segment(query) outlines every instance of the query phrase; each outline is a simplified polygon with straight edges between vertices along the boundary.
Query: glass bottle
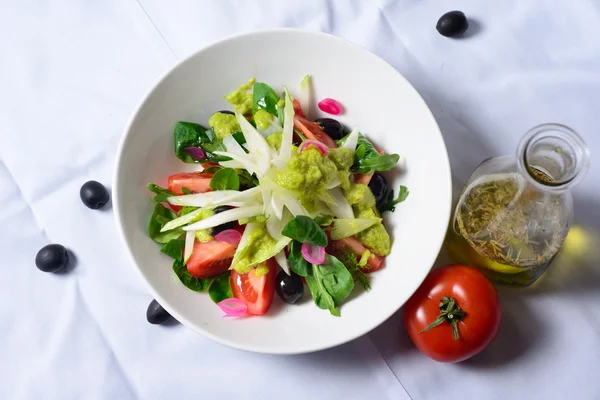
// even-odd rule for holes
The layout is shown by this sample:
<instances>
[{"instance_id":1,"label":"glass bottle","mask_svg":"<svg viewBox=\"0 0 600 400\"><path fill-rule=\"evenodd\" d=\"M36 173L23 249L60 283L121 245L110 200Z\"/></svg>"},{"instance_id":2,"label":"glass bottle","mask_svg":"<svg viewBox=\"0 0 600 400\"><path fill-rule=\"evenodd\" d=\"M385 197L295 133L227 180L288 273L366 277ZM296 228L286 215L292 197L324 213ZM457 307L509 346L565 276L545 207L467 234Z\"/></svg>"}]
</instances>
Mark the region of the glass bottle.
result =
<instances>
[{"instance_id":1,"label":"glass bottle","mask_svg":"<svg viewBox=\"0 0 600 400\"><path fill-rule=\"evenodd\" d=\"M573 204L570 189L580 182L588 169L589 152L582 138L574 131L566 126L555 124L543 124L532 129L524 135L518 147L516 155L490 158L482 162L471 175L460 195L449 230L447 246L451 257L458 262L479 267L493 282L522 287L530 285L543 274L561 247L571 225L573 213Z\"/></svg>"}]
</instances>

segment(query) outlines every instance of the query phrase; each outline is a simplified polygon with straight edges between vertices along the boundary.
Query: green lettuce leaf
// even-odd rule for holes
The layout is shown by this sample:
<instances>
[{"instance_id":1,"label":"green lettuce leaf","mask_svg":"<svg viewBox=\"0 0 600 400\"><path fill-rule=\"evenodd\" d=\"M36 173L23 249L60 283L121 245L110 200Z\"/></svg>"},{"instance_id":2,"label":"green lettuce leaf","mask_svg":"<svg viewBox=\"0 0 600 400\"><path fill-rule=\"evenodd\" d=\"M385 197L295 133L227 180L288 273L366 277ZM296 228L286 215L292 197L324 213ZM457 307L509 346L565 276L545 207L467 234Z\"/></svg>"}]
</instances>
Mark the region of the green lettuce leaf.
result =
<instances>
[{"instance_id":1,"label":"green lettuce leaf","mask_svg":"<svg viewBox=\"0 0 600 400\"><path fill-rule=\"evenodd\" d=\"M398 163L399 159L399 154L387 154L381 155L375 148L372 143L365 138L362 134L359 134L357 146L355 153L355 161L352 167L352 171L358 173L367 174L378 171L388 171Z\"/></svg>"},{"instance_id":2,"label":"green lettuce leaf","mask_svg":"<svg viewBox=\"0 0 600 400\"><path fill-rule=\"evenodd\" d=\"M179 260L175 260L173 264L173 270L175 274L184 286L194 291L201 292L207 290L211 284L212 279L204 279L193 277L188 271L186 266Z\"/></svg>"},{"instance_id":3,"label":"green lettuce leaf","mask_svg":"<svg viewBox=\"0 0 600 400\"><path fill-rule=\"evenodd\" d=\"M328 243L327 235L325 233L318 223L311 218L307 216L298 215L287 223L281 233L285 236L302 243L311 243L319 246L326 247Z\"/></svg>"},{"instance_id":4,"label":"green lettuce leaf","mask_svg":"<svg viewBox=\"0 0 600 400\"><path fill-rule=\"evenodd\" d=\"M156 204L148 226L148 233L151 239L160 244L165 244L174 239L178 239L184 232L181 228L179 228L165 232L161 232L161 230L165 224L176 218L177 216L174 212L160 204Z\"/></svg>"},{"instance_id":5,"label":"green lettuce leaf","mask_svg":"<svg viewBox=\"0 0 600 400\"><path fill-rule=\"evenodd\" d=\"M336 257L326 254L324 263L320 265L312 265L311 271L305 278L308 285L315 304L320 308L329 310L332 315L336 316L340 316L339 306L349 295L354 287L354 280L351 274L344 265Z\"/></svg>"}]
</instances>

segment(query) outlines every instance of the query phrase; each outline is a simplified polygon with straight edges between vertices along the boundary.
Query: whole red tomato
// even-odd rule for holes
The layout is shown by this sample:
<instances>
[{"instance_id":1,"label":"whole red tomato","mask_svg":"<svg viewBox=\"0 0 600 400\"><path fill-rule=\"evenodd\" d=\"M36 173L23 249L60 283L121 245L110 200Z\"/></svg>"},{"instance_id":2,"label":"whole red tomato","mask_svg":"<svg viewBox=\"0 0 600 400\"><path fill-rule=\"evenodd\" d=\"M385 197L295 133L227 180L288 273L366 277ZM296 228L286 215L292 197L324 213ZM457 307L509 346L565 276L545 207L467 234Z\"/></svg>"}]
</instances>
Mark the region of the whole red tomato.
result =
<instances>
[{"instance_id":1,"label":"whole red tomato","mask_svg":"<svg viewBox=\"0 0 600 400\"><path fill-rule=\"evenodd\" d=\"M485 349L497 335L501 322L501 308L496 290L489 280L475 268L462 265L450 265L432 271L420 287L406 303L404 309L404 324L411 338L420 351L436 361L445 362L459 362L469 358Z\"/></svg>"}]
</instances>

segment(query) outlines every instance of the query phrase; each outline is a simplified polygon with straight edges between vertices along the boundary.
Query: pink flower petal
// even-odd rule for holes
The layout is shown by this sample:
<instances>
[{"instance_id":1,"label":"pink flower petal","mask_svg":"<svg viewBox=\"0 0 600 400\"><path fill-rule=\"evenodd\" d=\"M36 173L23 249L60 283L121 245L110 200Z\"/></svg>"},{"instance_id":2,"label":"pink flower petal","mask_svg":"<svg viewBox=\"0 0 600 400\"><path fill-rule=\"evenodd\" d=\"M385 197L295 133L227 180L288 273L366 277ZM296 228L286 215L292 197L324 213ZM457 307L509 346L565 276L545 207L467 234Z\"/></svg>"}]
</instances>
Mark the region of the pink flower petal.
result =
<instances>
[{"instance_id":1,"label":"pink flower petal","mask_svg":"<svg viewBox=\"0 0 600 400\"><path fill-rule=\"evenodd\" d=\"M299 149L301 153L302 152L306 150L311 146L313 146L318 150L325 156L328 154L328 149L326 145L318 141L312 140L305 140L301 145Z\"/></svg>"},{"instance_id":2,"label":"pink flower petal","mask_svg":"<svg viewBox=\"0 0 600 400\"><path fill-rule=\"evenodd\" d=\"M240 243L242 234L238 230L232 229L228 229L221 232L214 236L214 239L219 241L223 241L234 245L238 245Z\"/></svg>"},{"instance_id":3,"label":"pink flower petal","mask_svg":"<svg viewBox=\"0 0 600 400\"><path fill-rule=\"evenodd\" d=\"M301 252L305 260L312 264L320 265L324 262L325 258L325 249L324 247L308 243L303 243L301 247Z\"/></svg>"},{"instance_id":4,"label":"pink flower petal","mask_svg":"<svg viewBox=\"0 0 600 400\"><path fill-rule=\"evenodd\" d=\"M324 98L326 99L321 100L318 104L319 109L324 112L335 115L339 115L343 112L343 108L341 104L337 101L333 99L329 98Z\"/></svg>"},{"instance_id":5,"label":"pink flower petal","mask_svg":"<svg viewBox=\"0 0 600 400\"><path fill-rule=\"evenodd\" d=\"M224 318L225 317L239 317L244 316L247 312L247 306L242 300L235 298L229 298L224 300L223 300L217 304L225 314Z\"/></svg>"}]
</instances>

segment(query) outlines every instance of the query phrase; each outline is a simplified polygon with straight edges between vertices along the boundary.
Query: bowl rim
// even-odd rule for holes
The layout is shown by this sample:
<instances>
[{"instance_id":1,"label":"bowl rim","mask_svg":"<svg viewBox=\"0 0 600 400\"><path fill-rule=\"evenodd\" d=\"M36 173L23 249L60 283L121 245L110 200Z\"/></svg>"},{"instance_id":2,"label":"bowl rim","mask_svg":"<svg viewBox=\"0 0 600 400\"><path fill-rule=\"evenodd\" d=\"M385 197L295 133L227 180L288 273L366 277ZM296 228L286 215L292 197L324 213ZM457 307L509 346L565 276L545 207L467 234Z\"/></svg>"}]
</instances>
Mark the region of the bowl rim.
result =
<instances>
[{"instance_id":1,"label":"bowl rim","mask_svg":"<svg viewBox=\"0 0 600 400\"><path fill-rule=\"evenodd\" d=\"M289 355L310 353L340 346L368 334L386 321L400 309L418 288L429 273L442 249L443 242L446 235L451 214L452 196L452 180L451 167L445 141L437 122L429 107L420 94L414 87L401 73L385 60L365 47L329 33L295 28L274 28L248 31L227 36L200 48L178 61L166 71L155 81L141 98L133 109L124 127L118 144L113 173L113 200L114 216L120 240L124 246L130 262L154 299L176 319L182 324L205 337L210 339L217 343L236 349L259 353ZM241 38L258 34L288 34L290 33L316 36L329 40L334 40L346 46L352 47L366 57L373 57L386 68L390 69L412 89L414 93L425 109L438 133L445 156L443 162L447 172L446 181L446 190L448 197L445 202L445 228L437 243L438 250L426 260L431 266L428 270L423 269L423 274L418 280L418 284L404 302L378 322L362 328L356 334L346 337L339 341L315 345L308 345L298 348L271 349L263 346L247 345L225 339L205 330L182 315L166 299L159 295L150 282L146 279L138 265L125 234L120 206L118 201L120 182L120 167L124 154L123 150L129 139L132 126L140 111L161 84L184 64L199 54L212 48Z\"/></svg>"}]
</instances>

